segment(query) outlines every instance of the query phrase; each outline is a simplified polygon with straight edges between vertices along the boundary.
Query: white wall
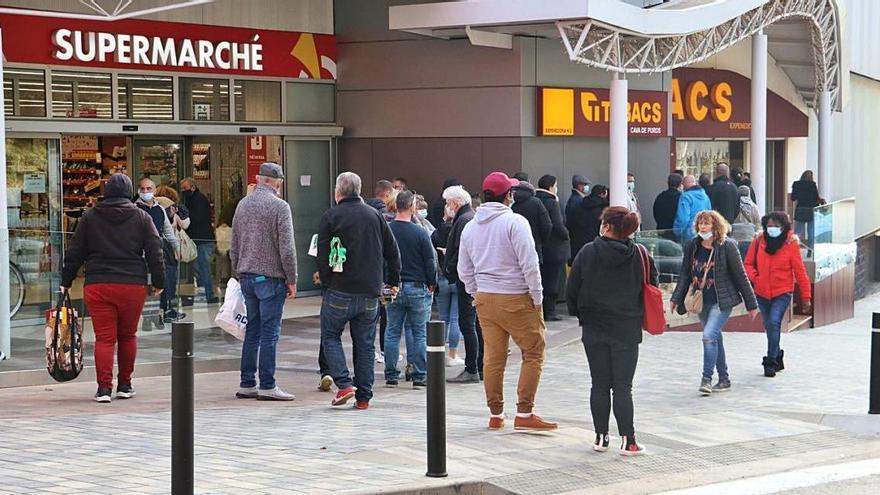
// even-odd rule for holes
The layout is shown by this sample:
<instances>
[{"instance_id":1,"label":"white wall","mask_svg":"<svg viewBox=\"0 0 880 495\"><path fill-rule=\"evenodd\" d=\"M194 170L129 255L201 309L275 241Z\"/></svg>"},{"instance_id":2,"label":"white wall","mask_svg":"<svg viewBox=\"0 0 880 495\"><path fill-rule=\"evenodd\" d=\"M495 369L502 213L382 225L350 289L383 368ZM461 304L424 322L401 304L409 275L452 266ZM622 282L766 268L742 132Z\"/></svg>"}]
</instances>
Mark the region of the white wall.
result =
<instances>
[{"instance_id":1,"label":"white wall","mask_svg":"<svg viewBox=\"0 0 880 495\"><path fill-rule=\"evenodd\" d=\"M880 57L878 57L877 48L880 44L880 30L877 25L880 20L880 3L876 0L836 0L841 8L844 34L846 45L845 56L848 55L850 71L876 79L880 79Z\"/></svg>"},{"instance_id":2,"label":"white wall","mask_svg":"<svg viewBox=\"0 0 880 495\"><path fill-rule=\"evenodd\" d=\"M212 3L146 16L142 19L239 27L246 27L287 31L298 31L333 34L333 7L332 0L217 0ZM0 6L92 14L96 13L75 0L1 0ZM168 4L168 0L136 0L127 8L126 12L145 9ZM103 6L115 6L117 2L97 2Z\"/></svg>"}]
</instances>

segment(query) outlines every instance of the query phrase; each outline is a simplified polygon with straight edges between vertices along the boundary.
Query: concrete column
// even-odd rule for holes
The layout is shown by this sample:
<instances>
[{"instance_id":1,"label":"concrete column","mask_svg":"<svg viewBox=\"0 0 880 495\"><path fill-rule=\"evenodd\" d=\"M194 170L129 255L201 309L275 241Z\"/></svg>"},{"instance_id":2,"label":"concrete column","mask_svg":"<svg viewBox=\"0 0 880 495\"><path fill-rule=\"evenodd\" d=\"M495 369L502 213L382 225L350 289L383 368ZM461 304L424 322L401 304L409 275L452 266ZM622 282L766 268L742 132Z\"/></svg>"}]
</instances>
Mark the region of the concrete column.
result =
<instances>
[{"instance_id":1,"label":"concrete column","mask_svg":"<svg viewBox=\"0 0 880 495\"><path fill-rule=\"evenodd\" d=\"M767 36L762 32L752 35L752 51L751 100L750 163L752 182L752 187L755 193L757 205L762 214L767 212L766 178L768 172L766 168L767 106Z\"/></svg>"},{"instance_id":2,"label":"concrete column","mask_svg":"<svg viewBox=\"0 0 880 495\"><path fill-rule=\"evenodd\" d=\"M628 120L627 116L628 82L620 74L615 72L610 82L610 114L609 143L610 149L609 172L610 206L627 206L628 139Z\"/></svg>"},{"instance_id":3,"label":"concrete column","mask_svg":"<svg viewBox=\"0 0 880 495\"><path fill-rule=\"evenodd\" d=\"M4 96L0 91L0 352L8 357L11 353L11 320L10 315L9 244L7 194L7 166L5 141L6 137L5 128ZM0 80L3 80L3 57L0 55ZM0 53L2 53L2 29L0 29Z\"/></svg>"},{"instance_id":4,"label":"concrete column","mask_svg":"<svg viewBox=\"0 0 880 495\"><path fill-rule=\"evenodd\" d=\"M832 179L831 164L832 156L831 139L832 115L831 96L829 90L818 91L818 176L817 180L820 196L829 202L832 201Z\"/></svg>"}]
</instances>

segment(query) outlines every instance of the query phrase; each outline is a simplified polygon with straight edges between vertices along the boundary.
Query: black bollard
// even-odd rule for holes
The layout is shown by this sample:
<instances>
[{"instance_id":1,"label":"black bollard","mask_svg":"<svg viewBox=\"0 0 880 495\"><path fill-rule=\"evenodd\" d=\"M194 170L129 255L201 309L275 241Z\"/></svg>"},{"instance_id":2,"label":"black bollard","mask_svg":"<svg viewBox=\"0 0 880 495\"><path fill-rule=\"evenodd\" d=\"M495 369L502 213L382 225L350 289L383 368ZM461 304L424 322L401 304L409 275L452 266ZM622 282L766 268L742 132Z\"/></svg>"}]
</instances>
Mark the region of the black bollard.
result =
<instances>
[{"instance_id":1,"label":"black bollard","mask_svg":"<svg viewBox=\"0 0 880 495\"><path fill-rule=\"evenodd\" d=\"M872 322L871 356L870 379L869 406L869 414L880 414L880 313L873 313Z\"/></svg>"},{"instance_id":2,"label":"black bollard","mask_svg":"<svg viewBox=\"0 0 880 495\"><path fill-rule=\"evenodd\" d=\"M426 477L446 477L446 419L445 372L445 330L446 324L442 321L430 321L427 325L427 459L428 467Z\"/></svg>"},{"instance_id":3,"label":"black bollard","mask_svg":"<svg viewBox=\"0 0 880 495\"><path fill-rule=\"evenodd\" d=\"M191 321L186 323L173 323L172 328L172 454L171 494L176 495L192 495L194 490L194 371L193 367L194 325Z\"/></svg>"}]
</instances>

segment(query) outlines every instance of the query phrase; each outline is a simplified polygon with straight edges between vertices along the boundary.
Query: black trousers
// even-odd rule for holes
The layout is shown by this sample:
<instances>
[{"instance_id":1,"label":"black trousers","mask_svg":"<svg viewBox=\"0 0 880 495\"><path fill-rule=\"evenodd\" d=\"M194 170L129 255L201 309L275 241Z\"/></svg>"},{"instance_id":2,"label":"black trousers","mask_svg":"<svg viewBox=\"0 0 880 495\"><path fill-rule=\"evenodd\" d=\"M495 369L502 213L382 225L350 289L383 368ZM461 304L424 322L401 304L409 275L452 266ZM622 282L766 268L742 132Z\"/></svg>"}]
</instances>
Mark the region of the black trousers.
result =
<instances>
[{"instance_id":1,"label":"black trousers","mask_svg":"<svg viewBox=\"0 0 880 495\"><path fill-rule=\"evenodd\" d=\"M464 284L460 281L456 283L457 287L458 306L459 316L459 326L465 346L465 370L471 373L478 373L482 374L483 366L483 343L482 332L477 315L476 309L473 305L473 297L466 292Z\"/></svg>"},{"instance_id":2,"label":"black trousers","mask_svg":"<svg viewBox=\"0 0 880 495\"><path fill-rule=\"evenodd\" d=\"M387 325L387 311L384 304L380 304L379 311L379 334L380 338L379 343L381 352L384 353L385 336Z\"/></svg>"},{"instance_id":3,"label":"black trousers","mask_svg":"<svg viewBox=\"0 0 880 495\"><path fill-rule=\"evenodd\" d=\"M555 262L546 262L540 265L543 293L543 313L545 317L556 315L556 307L559 294L558 292L561 279L564 273L565 262L553 263Z\"/></svg>"},{"instance_id":4,"label":"black trousers","mask_svg":"<svg viewBox=\"0 0 880 495\"><path fill-rule=\"evenodd\" d=\"M592 381L590 397L590 404L595 432L601 434L609 433L609 418L612 407L611 393L613 389L613 409L618 428L618 433L622 436L634 436L634 415L632 395L632 383L638 359L638 344L627 344L600 334L589 333L584 335L583 342L589 364Z\"/></svg>"}]
</instances>

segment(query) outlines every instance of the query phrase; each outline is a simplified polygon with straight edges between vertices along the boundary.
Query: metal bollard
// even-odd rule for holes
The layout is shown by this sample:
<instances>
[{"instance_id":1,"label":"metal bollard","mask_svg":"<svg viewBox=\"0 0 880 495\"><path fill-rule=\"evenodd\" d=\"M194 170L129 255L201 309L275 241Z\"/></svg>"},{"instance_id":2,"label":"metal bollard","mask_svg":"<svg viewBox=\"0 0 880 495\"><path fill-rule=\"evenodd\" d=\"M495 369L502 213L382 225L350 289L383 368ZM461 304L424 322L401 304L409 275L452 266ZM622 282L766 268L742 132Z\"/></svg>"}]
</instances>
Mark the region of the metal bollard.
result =
<instances>
[{"instance_id":1,"label":"metal bollard","mask_svg":"<svg viewBox=\"0 0 880 495\"><path fill-rule=\"evenodd\" d=\"M880 414L880 313L873 313L872 320L871 357L869 404L869 414Z\"/></svg>"},{"instance_id":2,"label":"metal bollard","mask_svg":"<svg viewBox=\"0 0 880 495\"><path fill-rule=\"evenodd\" d=\"M446 477L446 419L445 372L445 332L446 324L442 321L430 321L427 325L427 459L428 467L426 477Z\"/></svg>"},{"instance_id":3,"label":"metal bollard","mask_svg":"<svg viewBox=\"0 0 880 495\"><path fill-rule=\"evenodd\" d=\"M172 495L192 495L194 490L194 371L193 367L194 325L191 321L186 323L173 323L172 328L172 455L171 491Z\"/></svg>"}]
</instances>

